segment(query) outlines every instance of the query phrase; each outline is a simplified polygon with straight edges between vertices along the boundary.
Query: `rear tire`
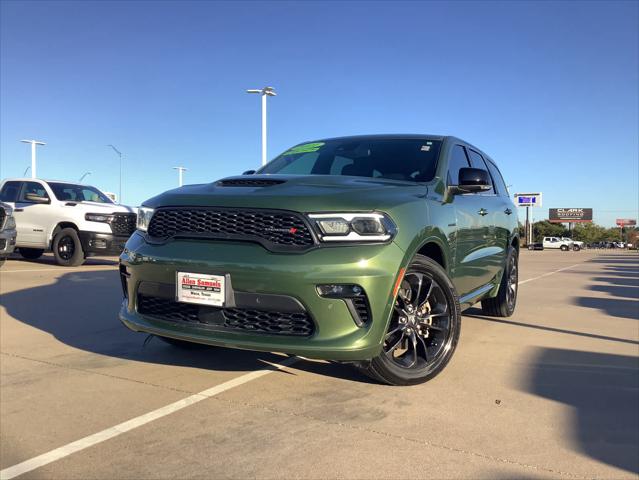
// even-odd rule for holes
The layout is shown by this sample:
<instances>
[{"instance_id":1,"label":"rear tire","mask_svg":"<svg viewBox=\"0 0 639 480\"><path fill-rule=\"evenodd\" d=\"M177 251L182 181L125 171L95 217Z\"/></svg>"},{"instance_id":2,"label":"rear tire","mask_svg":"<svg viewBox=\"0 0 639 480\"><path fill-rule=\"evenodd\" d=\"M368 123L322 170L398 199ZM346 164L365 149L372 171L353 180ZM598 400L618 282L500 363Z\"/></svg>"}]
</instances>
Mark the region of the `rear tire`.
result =
<instances>
[{"instance_id":1,"label":"rear tire","mask_svg":"<svg viewBox=\"0 0 639 480\"><path fill-rule=\"evenodd\" d=\"M77 231L73 228L64 228L55 235L53 242L53 251L55 259L58 265L68 267L75 267L84 263L85 257Z\"/></svg>"},{"instance_id":2,"label":"rear tire","mask_svg":"<svg viewBox=\"0 0 639 480\"><path fill-rule=\"evenodd\" d=\"M461 313L458 297L452 283L444 269L430 258L417 254L405 272L397 297L393 300L395 306L383 341L382 352L376 357L369 361L358 363L358 368L374 380L391 385L411 385L426 382L434 377L443 370L453 355L459 338L461 325Z\"/></svg>"},{"instance_id":3,"label":"rear tire","mask_svg":"<svg viewBox=\"0 0 639 480\"><path fill-rule=\"evenodd\" d=\"M514 247L510 246L508 252L505 269L501 281L497 297L484 299L481 303L482 311L485 315L496 317L508 317L512 315L515 309L516 305L518 286L518 256L517 251Z\"/></svg>"},{"instance_id":4,"label":"rear tire","mask_svg":"<svg viewBox=\"0 0 639 480\"><path fill-rule=\"evenodd\" d=\"M581 249L582 248L578 245L574 245L573 247L573 251L580 251Z\"/></svg>"},{"instance_id":5,"label":"rear tire","mask_svg":"<svg viewBox=\"0 0 639 480\"><path fill-rule=\"evenodd\" d=\"M569 251L569 247L566 245L561 245L560 248L561 251Z\"/></svg>"},{"instance_id":6,"label":"rear tire","mask_svg":"<svg viewBox=\"0 0 639 480\"><path fill-rule=\"evenodd\" d=\"M19 247L19 252L22 257L29 260L34 260L39 258L43 255L44 251L44 249L40 249L26 248L21 247L20 249Z\"/></svg>"}]
</instances>

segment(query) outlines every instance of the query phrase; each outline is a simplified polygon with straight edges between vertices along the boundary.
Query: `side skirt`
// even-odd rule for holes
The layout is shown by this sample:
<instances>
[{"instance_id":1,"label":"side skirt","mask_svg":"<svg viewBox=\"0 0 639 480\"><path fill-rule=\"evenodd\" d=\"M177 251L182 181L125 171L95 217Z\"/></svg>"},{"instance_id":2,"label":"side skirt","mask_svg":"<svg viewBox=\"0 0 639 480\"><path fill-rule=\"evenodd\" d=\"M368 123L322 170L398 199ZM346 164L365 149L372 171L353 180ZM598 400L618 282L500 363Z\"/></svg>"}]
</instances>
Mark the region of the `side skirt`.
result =
<instances>
[{"instance_id":1,"label":"side skirt","mask_svg":"<svg viewBox=\"0 0 639 480\"><path fill-rule=\"evenodd\" d=\"M460 298L460 306L462 311L472 306L480 300L487 293L497 286L493 283L489 283L481 287Z\"/></svg>"}]
</instances>

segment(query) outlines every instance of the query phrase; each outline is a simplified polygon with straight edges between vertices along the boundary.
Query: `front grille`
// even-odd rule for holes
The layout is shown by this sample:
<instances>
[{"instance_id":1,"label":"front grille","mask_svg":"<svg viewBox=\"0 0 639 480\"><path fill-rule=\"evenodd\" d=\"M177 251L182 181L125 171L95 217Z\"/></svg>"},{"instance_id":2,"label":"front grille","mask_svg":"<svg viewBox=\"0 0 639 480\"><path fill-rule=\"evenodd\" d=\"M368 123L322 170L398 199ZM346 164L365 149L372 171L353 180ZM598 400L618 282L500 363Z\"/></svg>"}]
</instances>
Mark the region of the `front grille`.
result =
<instances>
[{"instance_id":1,"label":"front grille","mask_svg":"<svg viewBox=\"0 0 639 480\"><path fill-rule=\"evenodd\" d=\"M6 213L4 209L0 205L0 231L2 231L3 230L6 217Z\"/></svg>"},{"instance_id":2,"label":"front grille","mask_svg":"<svg viewBox=\"0 0 639 480\"><path fill-rule=\"evenodd\" d=\"M230 179L228 180L223 180L217 183L220 186L228 186L251 187L262 187L275 185L285 183L285 180L267 179Z\"/></svg>"},{"instance_id":3,"label":"front grille","mask_svg":"<svg viewBox=\"0 0 639 480\"><path fill-rule=\"evenodd\" d=\"M5 239L0 239L0 250L4 250L6 248L7 244L7 240Z\"/></svg>"},{"instance_id":4,"label":"front grille","mask_svg":"<svg viewBox=\"0 0 639 480\"><path fill-rule=\"evenodd\" d=\"M314 323L306 312L284 312L234 308L219 308L178 302L165 298L138 294L138 302L137 309L140 314L152 316L162 320L214 328L221 330L292 336L311 336L314 332Z\"/></svg>"},{"instance_id":5,"label":"front grille","mask_svg":"<svg viewBox=\"0 0 639 480\"><path fill-rule=\"evenodd\" d=\"M254 241L261 243L267 248L274 250L291 249L305 249L314 245L314 240L310 230L300 215L293 212L252 209L229 209L213 207L171 207L158 209L153 215L147 232L152 237L163 239L177 236L191 238L202 237Z\"/></svg>"},{"instance_id":6,"label":"front grille","mask_svg":"<svg viewBox=\"0 0 639 480\"><path fill-rule=\"evenodd\" d=\"M114 234L119 235L124 235L129 236L136 230L137 217L135 213L114 213L110 222L111 228Z\"/></svg>"}]
</instances>

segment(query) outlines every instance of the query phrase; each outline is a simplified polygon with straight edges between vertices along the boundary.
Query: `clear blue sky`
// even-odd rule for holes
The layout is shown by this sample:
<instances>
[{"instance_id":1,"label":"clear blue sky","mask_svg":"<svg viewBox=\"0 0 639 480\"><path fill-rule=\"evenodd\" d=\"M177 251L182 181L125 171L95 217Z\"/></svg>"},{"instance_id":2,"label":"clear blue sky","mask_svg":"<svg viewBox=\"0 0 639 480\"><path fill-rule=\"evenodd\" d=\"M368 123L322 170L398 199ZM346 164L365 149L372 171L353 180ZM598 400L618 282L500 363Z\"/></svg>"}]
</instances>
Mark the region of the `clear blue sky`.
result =
<instances>
[{"instance_id":1,"label":"clear blue sky","mask_svg":"<svg viewBox=\"0 0 639 480\"><path fill-rule=\"evenodd\" d=\"M39 150L38 173L40 177L76 180L86 171L93 172L86 180L105 190L118 192L117 156L104 145L112 143L125 153L124 202L134 205L177 184L176 164L187 166L186 183L207 182L260 165L260 98L243 90L272 84L280 94L269 103L269 158L298 142L322 137L364 133L429 133L457 135L485 150L497 161L513 191L543 191L545 207L534 212L537 219L547 217L547 207L594 207L596 221L611 226L616 217L638 217L639 109L639 3L635 1L537 2L248 2L36 2L3 0L1 4L0 177L21 176L30 162L30 149L18 140L32 137L48 143Z\"/></svg>"}]
</instances>

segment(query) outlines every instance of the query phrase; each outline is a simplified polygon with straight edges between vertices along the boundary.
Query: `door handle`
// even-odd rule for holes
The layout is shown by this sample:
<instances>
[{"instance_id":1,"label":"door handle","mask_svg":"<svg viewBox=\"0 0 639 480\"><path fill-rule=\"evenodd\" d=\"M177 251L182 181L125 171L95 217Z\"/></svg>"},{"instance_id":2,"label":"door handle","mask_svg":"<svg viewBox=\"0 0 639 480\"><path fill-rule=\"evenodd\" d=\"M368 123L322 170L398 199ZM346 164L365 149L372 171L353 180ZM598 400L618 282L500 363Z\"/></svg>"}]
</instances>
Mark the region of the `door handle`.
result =
<instances>
[{"instance_id":1,"label":"door handle","mask_svg":"<svg viewBox=\"0 0 639 480\"><path fill-rule=\"evenodd\" d=\"M512 214L512 210L510 208L506 208L508 209L504 210L504 212L506 215L510 215Z\"/></svg>"},{"instance_id":2,"label":"door handle","mask_svg":"<svg viewBox=\"0 0 639 480\"><path fill-rule=\"evenodd\" d=\"M22 212L25 210L22 208L17 208L13 210L14 213L18 212Z\"/></svg>"},{"instance_id":3,"label":"door handle","mask_svg":"<svg viewBox=\"0 0 639 480\"><path fill-rule=\"evenodd\" d=\"M488 214L488 211L486 209L482 208L478 211L479 215L484 216Z\"/></svg>"}]
</instances>

